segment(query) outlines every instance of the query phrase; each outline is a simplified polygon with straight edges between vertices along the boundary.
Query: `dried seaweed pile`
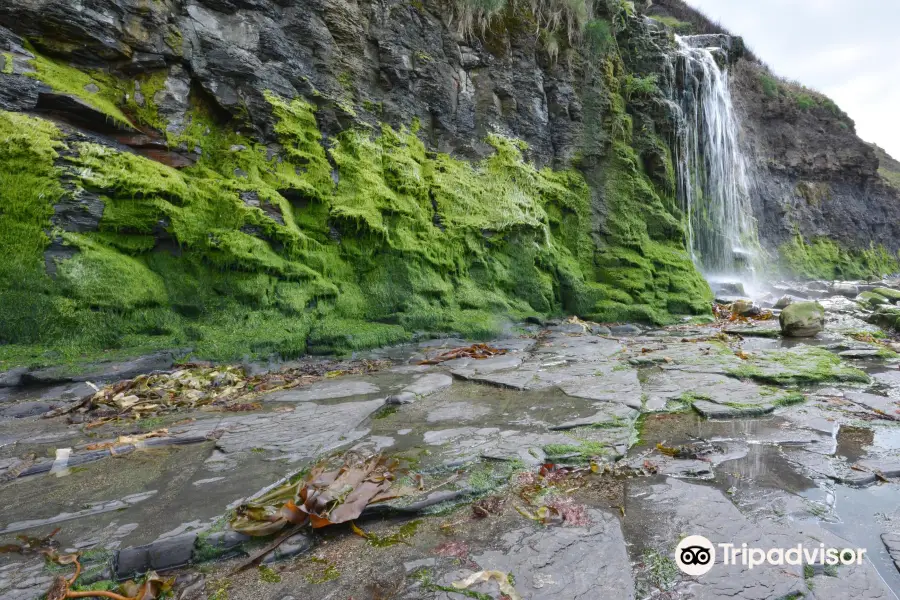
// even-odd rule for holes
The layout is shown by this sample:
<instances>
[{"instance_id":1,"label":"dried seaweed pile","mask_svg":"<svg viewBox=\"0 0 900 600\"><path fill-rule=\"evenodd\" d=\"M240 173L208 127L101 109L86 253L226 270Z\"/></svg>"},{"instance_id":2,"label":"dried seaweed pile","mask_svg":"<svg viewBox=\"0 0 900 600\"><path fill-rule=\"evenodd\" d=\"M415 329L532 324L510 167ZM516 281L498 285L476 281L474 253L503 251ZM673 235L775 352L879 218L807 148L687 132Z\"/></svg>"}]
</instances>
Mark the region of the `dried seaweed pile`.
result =
<instances>
[{"instance_id":1,"label":"dried seaweed pile","mask_svg":"<svg viewBox=\"0 0 900 600\"><path fill-rule=\"evenodd\" d=\"M216 410L244 411L261 408L252 400L263 394L310 384L322 379L351 374L369 373L385 367L389 361L354 361L338 363L321 363L255 375L248 375L244 368L237 366L214 366L207 364L186 364L176 371L151 373L103 387L78 403L47 413L45 418L69 414L72 422L89 421L96 425L117 420L160 415L184 409L206 408Z\"/></svg>"}]
</instances>

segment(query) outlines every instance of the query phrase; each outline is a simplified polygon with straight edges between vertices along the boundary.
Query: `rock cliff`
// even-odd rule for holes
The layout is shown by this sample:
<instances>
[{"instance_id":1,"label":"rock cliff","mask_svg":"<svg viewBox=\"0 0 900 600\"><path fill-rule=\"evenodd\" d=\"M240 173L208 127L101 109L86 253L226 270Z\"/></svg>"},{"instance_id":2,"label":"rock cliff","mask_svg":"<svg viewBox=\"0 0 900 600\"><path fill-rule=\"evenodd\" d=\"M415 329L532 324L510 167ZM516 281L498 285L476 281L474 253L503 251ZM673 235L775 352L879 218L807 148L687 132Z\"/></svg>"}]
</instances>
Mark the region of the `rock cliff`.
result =
<instances>
[{"instance_id":1,"label":"rock cliff","mask_svg":"<svg viewBox=\"0 0 900 600\"><path fill-rule=\"evenodd\" d=\"M494 335L516 320L569 313L601 321L667 322L709 312L710 292L686 251L685 216L678 204L672 155L676 127L668 94L674 31L684 24L621 0L584 1L340 0L24 0L0 5L0 252L0 349L11 362L53 362L100 353L179 347L209 358L347 351L444 332L482 338ZM750 57L733 68L749 141L761 174L755 205L764 243L792 258L807 252L821 235L835 239L852 265L893 265L896 193L878 177L874 151L854 138L850 121L830 104L790 113L780 91L772 97ZM739 56L740 40L724 38L725 43Z\"/></svg>"},{"instance_id":2,"label":"rock cliff","mask_svg":"<svg viewBox=\"0 0 900 600\"><path fill-rule=\"evenodd\" d=\"M853 121L829 98L800 84L778 78L749 51L732 67L732 94L739 113L746 153L753 166L751 195L762 245L778 259L785 274L811 278L854 279L900 271L896 255L900 245L900 185L891 178L893 159L856 136ZM684 33L728 33L680 0L656 0L650 11Z\"/></svg>"},{"instance_id":3,"label":"rock cliff","mask_svg":"<svg viewBox=\"0 0 900 600\"><path fill-rule=\"evenodd\" d=\"M205 357L345 351L447 331L481 338L499 333L510 319L573 313L601 321L667 322L681 314L707 314L710 291L688 257L667 139L673 129L657 80L672 33L637 14L630 3L501 2L489 9L435 0L382 2L246 0L84 0L29 0L0 6L4 65L0 86L3 185L2 250L12 259L2 268L0 338L15 360L57 360L97 351L186 346Z\"/></svg>"}]
</instances>

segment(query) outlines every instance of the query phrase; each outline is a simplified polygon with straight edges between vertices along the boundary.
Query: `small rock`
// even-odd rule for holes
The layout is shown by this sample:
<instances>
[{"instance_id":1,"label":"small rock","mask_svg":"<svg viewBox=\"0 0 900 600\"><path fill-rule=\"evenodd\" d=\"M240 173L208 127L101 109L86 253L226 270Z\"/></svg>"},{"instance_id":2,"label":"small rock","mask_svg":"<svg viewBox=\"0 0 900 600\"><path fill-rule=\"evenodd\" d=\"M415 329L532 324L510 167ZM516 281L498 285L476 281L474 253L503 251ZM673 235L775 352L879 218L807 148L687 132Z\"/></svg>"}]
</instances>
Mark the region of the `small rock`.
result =
<instances>
[{"instance_id":1,"label":"small rock","mask_svg":"<svg viewBox=\"0 0 900 600\"><path fill-rule=\"evenodd\" d=\"M798 302L790 305L784 309L779 317L779 321L783 335L790 337L812 337L824 330L825 320L825 311L823 306L817 302Z\"/></svg>"},{"instance_id":2,"label":"small rock","mask_svg":"<svg viewBox=\"0 0 900 600\"><path fill-rule=\"evenodd\" d=\"M590 333L594 335L610 335L611 331L609 327L598 325L590 325L588 328Z\"/></svg>"},{"instance_id":3,"label":"small rock","mask_svg":"<svg viewBox=\"0 0 900 600\"><path fill-rule=\"evenodd\" d=\"M411 392L404 391L396 394L391 395L385 400L385 404L390 405L397 405L410 404L414 402L416 398L415 394Z\"/></svg>"},{"instance_id":4,"label":"small rock","mask_svg":"<svg viewBox=\"0 0 900 600\"><path fill-rule=\"evenodd\" d=\"M165 539L142 546L124 549L117 553L115 561L115 569L117 577L121 579L131 576L136 573L141 574L151 570L162 571L182 566L190 563L193 554L195 542L198 536L195 532Z\"/></svg>"},{"instance_id":5,"label":"small rock","mask_svg":"<svg viewBox=\"0 0 900 600\"><path fill-rule=\"evenodd\" d=\"M83 89L88 92L93 94L94 93L98 93L100 90L99 86L93 83L88 83L90 84L85 85Z\"/></svg>"},{"instance_id":6,"label":"small rock","mask_svg":"<svg viewBox=\"0 0 900 600\"><path fill-rule=\"evenodd\" d=\"M235 552L246 542L253 538L235 531L225 531L213 533L206 537L201 545L206 548L195 548L191 559L196 562L201 560L223 556Z\"/></svg>"},{"instance_id":7,"label":"small rock","mask_svg":"<svg viewBox=\"0 0 900 600\"><path fill-rule=\"evenodd\" d=\"M43 414L60 407L62 403L55 403L38 401L36 402L24 402L13 404L5 409L0 410L0 418L7 419L17 419L35 416Z\"/></svg>"},{"instance_id":8,"label":"small rock","mask_svg":"<svg viewBox=\"0 0 900 600\"><path fill-rule=\"evenodd\" d=\"M761 404L756 406L738 407L734 407L720 404L704 400L695 400L692 405L695 410L703 416L710 419L724 419L741 418L761 416L773 412L775 407L770 404Z\"/></svg>"},{"instance_id":9,"label":"small rock","mask_svg":"<svg viewBox=\"0 0 900 600\"><path fill-rule=\"evenodd\" d=\"M783 296L774 304L773 308L781 310L785 308L791 304L794 300L789 296Z\"/></svg>"},{"instance_id":10,"label":"small rock","mask_svg":"<svg viewBox=\"0 0 900 600\"><path fill-rule=\"evenodd\" d=\"M313 542L310 536L303 533L299 533L287 539L277 548L271 552L263 559L262 563L271 563L277 560L281 560L293 557L305 552L313 547Z\"/></svg>"},{"instance_id":11,"label":"small rock","mask_svg":"<svg viewBox=\"0 0 900 600\"><path fill-rule=\"evenodd\" d=\"M732 303L731 309L733 313L743 316L752 316L760 314L760 308L754 304L751 300L743 300L738 300Z\"/></svg>"}]
</instances>

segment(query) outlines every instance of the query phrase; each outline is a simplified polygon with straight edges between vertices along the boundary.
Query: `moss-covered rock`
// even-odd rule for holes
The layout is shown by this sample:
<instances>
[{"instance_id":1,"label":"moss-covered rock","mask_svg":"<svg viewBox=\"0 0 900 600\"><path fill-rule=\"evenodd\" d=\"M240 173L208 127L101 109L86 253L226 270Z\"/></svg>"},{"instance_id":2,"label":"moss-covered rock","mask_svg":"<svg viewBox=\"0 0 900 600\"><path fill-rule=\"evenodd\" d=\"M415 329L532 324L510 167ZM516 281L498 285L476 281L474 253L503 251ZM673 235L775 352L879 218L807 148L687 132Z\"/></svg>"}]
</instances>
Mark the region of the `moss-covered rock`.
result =
<instances>
[{"instance_id":1,"label":"moss-covered rock","mask_svg":"<svg viewBox=\"0 0 900 600\"><path fill-rule=\"evenodd\" d=\"M822 348L801 346L787 350L773 350L753 353L741 366L727 371L730 376L745 379L751 379L760 383L777 385L810 384L833 382L857 382L866 383L870 380L863 371L844 365L838 356Z\"/></svg>"},{"instance_id":2,"label":"moss-covered rock","mask_svg":"<svg viewBox=\"0 0 900 600\"><path fill-rule=\"evenodd\" d=\"M871 292L887 299L891 303L895 304L900 301L900 291L888 288L880 287L873 290Z\"/></svg>"},{"instance_id":3,"label":"moss-covered rock","mask_svg":"<svg viewBox=\"0 0 900 600\"><path fill-rule=\"evenodd\" d=\"M823 306L817 302L795 302L783 309L779 317L782 334L788 337L812 337L824 330L825 320L825 311Z\"/></svg>"},{"instance_id":4,"label":"moss-covered rock","mask_svg":"<svg viewBox=\"0 0 900 600\"><path fill-rule=\"evenodd\" d=\"M1 194L13 202L0 215L9 245L1 287L0 338L7 359L34 361L33 345L52 349L45 361L117 348L138 351L167 346L192 347L198 356L225 359L251 354L349 351L406 340L414 334L452 332L480 339L501 333L505 320L540 314L572 313L612 321L668 322L673 314L707 313L708 287L690 263L676 222L670 225L676 236L648 224L667 221L660 203L655 217L642 219L627 207L659 201L635 164L621 162L616 190L634 198L619 197L613 243L598 247L592 237L591 191L580 172L538 169L523 158L524 143L495 135L488 138L496 153L475 164L428 151L413 131L351 129L324 145L312 106L299 99L288 101L269 94L283 151L279 156L229 130L203 125L194 141L203 149L199 164L180 171L148 159L93 142L64 142L55 127L42 119L0 112L0 132L5 140ZM104 206L98 232L53 232L50 221L55 203L81 193L97 194ZM65 253L44 255L51 242L48 230ZM54 265L55 277L47 275L45 260ZM59 184L62 177L71 182L72 191Z\"/></svg>"},{"instance_id":5,"label":"moss-covered rock","mask_svg":"<svg viewBox=\"0 0 900 600\"><path fill-rule=\"evenodd\" d=\"M882 304L889 304L891 301L886 297L874 291L865 291L858 295L855 300L859 303L871 308L875 307Z\"/></svg>"},{"instance_id":6,"label":"moss-covered rock","mask_svg":"<svg viewBox=\"0 0 900 600\"><path fill-rule=\"evenodd\" d=\"M517 87L518 98L504 99L503 127L482 119L482 105L475 106L477 131L433 113L439 119L420 132L416 108L446 101L399 102L394 93L370 89L359 72L341 71L338 91L330 83L332 64L317 64L315 77L262 74L269 66L253 63L260 78L247 81L243 53L212 73L186 72L155 60L106 72L85 67L72 48L35 41L29 76L88 105L119 131L134 126L160 134L154 142L199 159L180 170L44 120L0 112L0 247L6 257L0 271L0 362L53 362L111 352L140 352L163 347L191 347L197 357L224 359L267 353L343 352L446 332L480 339L500 334L513 319L571 313L597 321L669 323L681 315L710 315L712 295L685 248L684 218L677 206L668 117L659 113L663 98L655 79L628 61L659 58L660 47L645 36L648 26L625 2L599 7L594 21L564 44L574 70L550 69L562 89L572 89L570 129L550 133L546 122L534 128L522 109L529 84ZM485 35L485 45L505 51L513 36L518 48L534 37L534 7L510 6ZM415 55L414 68L423 93L446 88L442 42ZM53 217L61 203L76 204L88 197L93 210L91 226L74 230ZM485 131L526 131L532 144L495 134L479 139ZM181 51L170 31L159 31L172 51ZM224 83L235 69L244 74L232 85ZM134 146L153 157L142 137ZM468 161L434 148L459 150ZM381 98L398 110L382 111Z\"/></svg>"}]
</instances>

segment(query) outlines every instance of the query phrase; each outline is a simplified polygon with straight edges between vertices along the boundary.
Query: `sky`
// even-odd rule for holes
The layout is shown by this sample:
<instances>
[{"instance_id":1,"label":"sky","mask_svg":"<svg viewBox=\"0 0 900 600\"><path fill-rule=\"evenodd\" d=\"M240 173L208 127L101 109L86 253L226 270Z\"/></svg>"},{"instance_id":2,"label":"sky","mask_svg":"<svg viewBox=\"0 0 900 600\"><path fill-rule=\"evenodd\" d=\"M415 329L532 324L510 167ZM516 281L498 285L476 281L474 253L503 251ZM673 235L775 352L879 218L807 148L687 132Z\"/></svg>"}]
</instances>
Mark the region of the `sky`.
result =
<instances>
[{"instance_id":1,"label":"sky","mask_svg":"<svg viewBox=\"0 0 900 600\"><path fill-rule=\"evenodd\" d=\"M741 35L752 51L778 75L798 81L829 96L855 121L857 133L862 139L879 145L900 160L900 27L900 0L685 0L736 35Z\"/></svg>"}]
</instances>

